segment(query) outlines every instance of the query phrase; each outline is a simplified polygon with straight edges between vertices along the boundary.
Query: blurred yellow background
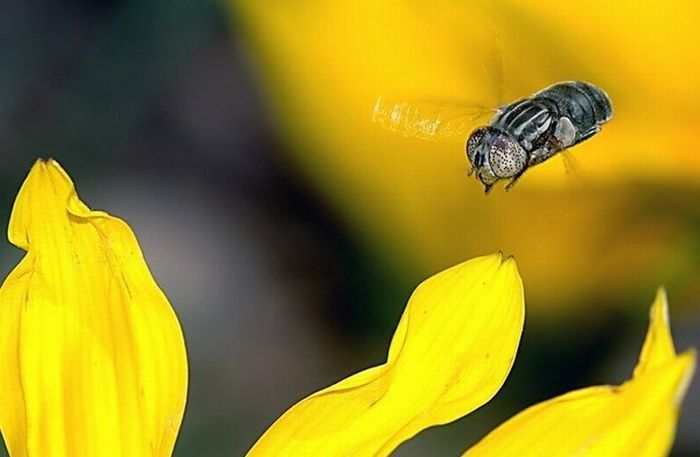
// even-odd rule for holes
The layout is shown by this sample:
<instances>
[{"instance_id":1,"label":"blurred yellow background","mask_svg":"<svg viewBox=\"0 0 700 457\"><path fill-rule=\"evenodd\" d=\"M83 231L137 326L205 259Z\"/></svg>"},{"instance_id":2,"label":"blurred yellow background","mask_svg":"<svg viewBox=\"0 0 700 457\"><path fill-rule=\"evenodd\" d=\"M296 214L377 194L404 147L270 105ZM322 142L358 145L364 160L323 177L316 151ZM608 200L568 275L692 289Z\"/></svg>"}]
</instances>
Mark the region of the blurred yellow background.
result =
<instances>
[{"instance_id":1,"label":"blurred yellow background","mask_svg":"<svg viewBox=\"0 0 700 457\"><path fill-rule=\"evenodd\" d=\"M700 111L700 89L697 83L698 5L694 2L587 1L583 2L498 1L436 2L406 1L260 2L232 1L234 14L251 46L267 99L292 146L290 160L374 252L380 252L388 268L419 277L469 257L499 249L515 255L523 273L530 312L564 310L570 316L604 303L628 303L633 297L648 297L656 285L666 283L680 304L700 293L699 227L700 155L694 149ZM599 134L569 152L580 166L568 177L561 159L556 157L529 171L509 194L497 187L486 197L475 179L466 177L464 141L433 143L403 137L372 122L372 108L378 96L399 100L431 100L495 106L529 95L557 81L576 79L592 82L607 91L614 104L614 118ZM503 67L501 89L497 67Z\"/></svg>"}]
</instances>

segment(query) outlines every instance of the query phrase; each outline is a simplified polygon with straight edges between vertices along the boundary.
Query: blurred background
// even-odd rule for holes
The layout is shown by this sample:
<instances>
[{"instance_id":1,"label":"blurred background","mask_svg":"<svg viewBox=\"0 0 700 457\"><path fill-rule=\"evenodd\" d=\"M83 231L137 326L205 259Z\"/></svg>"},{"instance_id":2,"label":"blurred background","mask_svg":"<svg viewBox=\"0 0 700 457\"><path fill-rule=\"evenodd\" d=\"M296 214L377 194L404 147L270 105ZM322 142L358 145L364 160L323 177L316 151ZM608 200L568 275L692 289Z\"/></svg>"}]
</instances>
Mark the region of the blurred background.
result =
<instances>
[{"instance_id":1,"label":"blurred background","mask_svg":"<svg viewBox=\"0 0 700 457\"><path fill-rule=\"evenodd\" d=\"M54 156L72 176L84 202L126 219L138 236L149 265L179 315L187 339L191 374L189 401L175 456L241 456L274 419L300 398L354 372L384 361L389 339L412 289L425 277L468 258L497 251L515 255L524 280L528 317L516 363L500 395L476 413L449 425L426 431L399 448L396 455L457 455L493 427L526 406L587 384L620 383L631 374L647 325L648 308L658 285L667 285L677 348L700 347L700 162L696 144L700 115L700 60L697 55L699 7L694 1L545 2L523 1L274 1L154 0L148 1L8 0L0 8L0 212L6 221L16 192L36 157ZM616 115L600 134L570 151L578 166L571 174L557 157L528 172L509 194L496 187L487 197L478 182L466 176L463 140L436 144L403 137L371 122L376 97L496 106L529 95L555 81L582 79L604 88L612 98ZM685 403L673 456L700 456L700 394L696 375ZM6 276L23 254L6 242L0 245L0 268Z\"/></svg>"}]
</instances>

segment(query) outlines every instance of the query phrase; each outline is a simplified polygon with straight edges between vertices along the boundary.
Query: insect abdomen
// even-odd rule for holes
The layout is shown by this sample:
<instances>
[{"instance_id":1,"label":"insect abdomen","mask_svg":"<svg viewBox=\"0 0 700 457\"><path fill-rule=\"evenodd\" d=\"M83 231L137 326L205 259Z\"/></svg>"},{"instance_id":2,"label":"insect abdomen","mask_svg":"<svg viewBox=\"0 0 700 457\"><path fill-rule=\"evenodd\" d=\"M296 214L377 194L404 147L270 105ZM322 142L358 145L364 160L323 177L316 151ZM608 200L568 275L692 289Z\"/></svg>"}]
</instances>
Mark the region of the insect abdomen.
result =
<instances>
[{"instance_id":1,"label":"insect abdomen","mask_svg":"<svg viewBox=\"0 0 700 457\"><path fill-rule=\"evenodd\" d=\"M555 104L559 116L568 117L577 130L577 138L584 139L590 132L597 131L600 125L608 121L612 116L612 107L608 96L600 89L588 83L577 81L569 81L555 84L535 94L532 100L547 100Z\"/></svg>"}]
</instances>

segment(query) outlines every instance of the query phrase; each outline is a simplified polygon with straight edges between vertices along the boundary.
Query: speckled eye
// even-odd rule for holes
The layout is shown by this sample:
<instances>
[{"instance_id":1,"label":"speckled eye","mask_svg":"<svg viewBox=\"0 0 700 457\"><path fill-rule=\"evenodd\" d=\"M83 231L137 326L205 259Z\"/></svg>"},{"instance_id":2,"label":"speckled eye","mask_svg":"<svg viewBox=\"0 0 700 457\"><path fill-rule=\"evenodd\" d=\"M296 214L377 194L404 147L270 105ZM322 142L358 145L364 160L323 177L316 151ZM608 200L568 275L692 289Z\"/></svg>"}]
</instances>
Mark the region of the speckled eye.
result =
<instances>
[{"instance_id":1,"label":"speckled eye","mask_svg":"<svg viewBox=\"0 0 700 457\"><path fill-rule=\"evenodd\" d=\"M474 160L476 152L476 149L479 144L484 136L486 129L485 127L481 127L472 132L467 142L466 150L468 159L469 159L470 163L474 164Z\"/></svg>"},{"instance_id":2,"label":"speckled eye","mask_svg":"<svg viewBox=\"0 0 700 457\"><path fill-rule=\"evenodd\" d=\"M524 149L514 139L507 135L501 134L496 137L492 142L489 157L489 161L494 173L501 178L507 178L514 177L523 171L526 165L527 155Z\"/></svg>"}]
</instances>

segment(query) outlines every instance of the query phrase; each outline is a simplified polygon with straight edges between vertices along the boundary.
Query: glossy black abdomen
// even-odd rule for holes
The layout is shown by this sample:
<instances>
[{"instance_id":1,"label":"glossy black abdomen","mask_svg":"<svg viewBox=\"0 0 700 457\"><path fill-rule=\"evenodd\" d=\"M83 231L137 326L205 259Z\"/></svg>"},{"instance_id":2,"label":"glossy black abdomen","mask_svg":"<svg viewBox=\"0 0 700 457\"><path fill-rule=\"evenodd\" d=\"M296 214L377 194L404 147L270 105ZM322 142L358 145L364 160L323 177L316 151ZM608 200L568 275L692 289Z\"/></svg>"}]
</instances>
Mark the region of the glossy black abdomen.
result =
<instances>
[{"instance_id":1,"label":"glossy black abdomen","mask_svg":"<svg viewBox=\"0 0 700 457\"><path fill-rule=\"evenodd\" d=\"M543 102L549 102L557 110L556 117L567 117L576 129L577 138L574 144L584 139L599 130L600 126L612 117L612 107L608 96L600 89L588 83L577 81L570 81L555 84L533 95L532 100L539 100Z\"/></svg>"}]
</instances>

